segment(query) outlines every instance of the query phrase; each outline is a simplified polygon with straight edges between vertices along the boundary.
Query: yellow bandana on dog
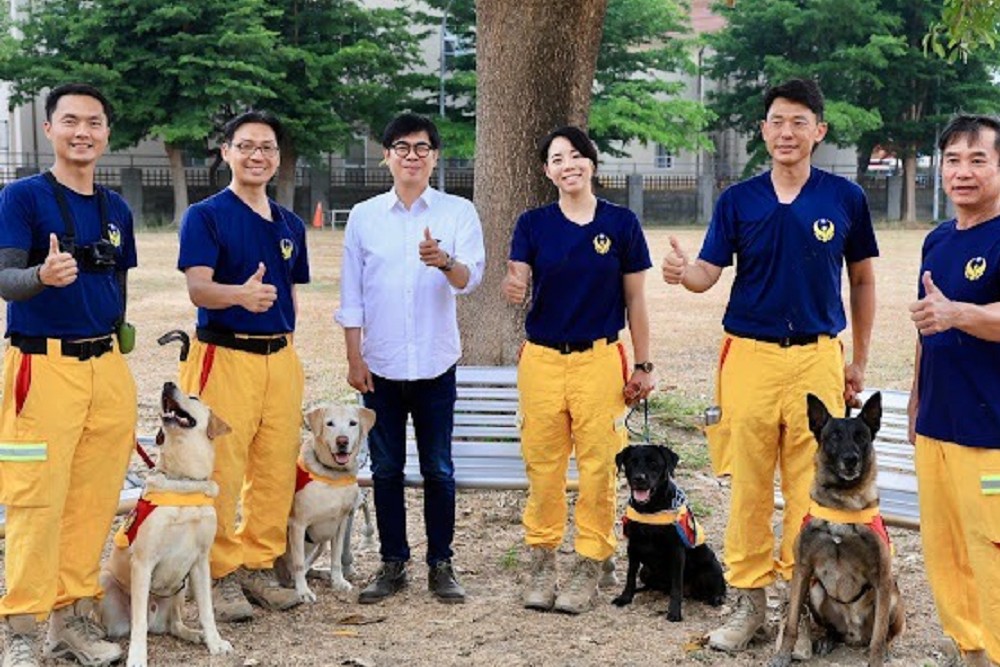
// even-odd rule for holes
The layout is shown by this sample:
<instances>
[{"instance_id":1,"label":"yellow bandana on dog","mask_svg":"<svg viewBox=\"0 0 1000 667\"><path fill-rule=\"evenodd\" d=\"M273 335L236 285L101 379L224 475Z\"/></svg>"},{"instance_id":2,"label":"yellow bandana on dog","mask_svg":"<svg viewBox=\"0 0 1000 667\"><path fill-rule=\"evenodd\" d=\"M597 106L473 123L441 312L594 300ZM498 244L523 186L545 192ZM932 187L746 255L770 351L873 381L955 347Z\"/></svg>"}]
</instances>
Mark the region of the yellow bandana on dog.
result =
<instances>
[{"instance_id":1,"label":"yellow bandana on dog","mask_svg":"<svg viewBox=\"0 0 1000 667\"><path fill-rule=\"evenodd\" d=\"M299 491L312 481L320 482L335 487L342 487L357 484L357 476L347 476L335 478L319 475L308 469L305 464L304 460L300 457L297 462L297 473L295 491Z\"/></svg>"},{"instance_id":2,"label":"yellow bandana on dog","mask_svg":"<svg viewBox=\"0 0 1000 667\"><path fill-rule=\"evenodd\" d=\"M686 547L692 548L705 544L705 535L700 523L696 520L694 515L689 509L687 505L682 505L675 509L663 510L651 513L640 513L629 504L623 522L626 526L626 536L628 522L632 522L650 525L675 525L680 536Z\"/></svg>"}]
</instances>

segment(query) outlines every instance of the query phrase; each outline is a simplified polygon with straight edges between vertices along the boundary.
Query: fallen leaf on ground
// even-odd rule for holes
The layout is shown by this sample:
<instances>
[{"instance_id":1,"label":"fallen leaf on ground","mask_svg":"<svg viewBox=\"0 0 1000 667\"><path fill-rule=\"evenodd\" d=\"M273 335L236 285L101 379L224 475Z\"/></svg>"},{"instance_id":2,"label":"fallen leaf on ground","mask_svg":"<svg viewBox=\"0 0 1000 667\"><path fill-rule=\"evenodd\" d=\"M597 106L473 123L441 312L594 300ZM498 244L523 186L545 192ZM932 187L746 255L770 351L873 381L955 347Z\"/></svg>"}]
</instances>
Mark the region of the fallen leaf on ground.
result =
<instances>
[{"instance_id":1,"label":"fallen leaf on ground","mask_svg":"<svg viewBox=\"0 0 1000 667\"><path fill-rule=\"evenodd\" d=\"M367 616L360 614L352 614L339 618L336 624L343 625L365 625L383 622L386 617L382 616Z\"/></svg>"}]
</instances>

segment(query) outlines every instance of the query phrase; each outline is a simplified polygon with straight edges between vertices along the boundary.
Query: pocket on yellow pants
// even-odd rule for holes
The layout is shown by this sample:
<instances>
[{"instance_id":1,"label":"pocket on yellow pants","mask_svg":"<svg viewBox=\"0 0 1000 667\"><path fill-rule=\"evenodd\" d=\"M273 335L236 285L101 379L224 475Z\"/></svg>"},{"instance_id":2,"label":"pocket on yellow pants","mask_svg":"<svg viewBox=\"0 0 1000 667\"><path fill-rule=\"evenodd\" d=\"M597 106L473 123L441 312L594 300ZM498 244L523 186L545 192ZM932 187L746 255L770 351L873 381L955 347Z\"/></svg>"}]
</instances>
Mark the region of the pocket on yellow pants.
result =
<instances>
[{"instance_id":1,"label":"pocket on yellow pants","mask_svg":"<svg viewBox=\"0 0 1000 667\"><path fill-rule=\"evenodd\" d=\"M0 447L0 502L13 507L47 507L50 503L50 471L47 455L47 444L43 442L1 442Z\"/></svg>"},{"instance_id":2,"label":"pocket on yellow pants","mask_svg":"<svg viewBox=\"0 0 1000 667\"><path fill-rule=\"evenodd\" d=\"M995 544L1000 545L1000 469L988 469L981 472L979 480L979 485L983 506L982 516L985 522L984 529L989 539Z\"/></svg>"}]
</instances>

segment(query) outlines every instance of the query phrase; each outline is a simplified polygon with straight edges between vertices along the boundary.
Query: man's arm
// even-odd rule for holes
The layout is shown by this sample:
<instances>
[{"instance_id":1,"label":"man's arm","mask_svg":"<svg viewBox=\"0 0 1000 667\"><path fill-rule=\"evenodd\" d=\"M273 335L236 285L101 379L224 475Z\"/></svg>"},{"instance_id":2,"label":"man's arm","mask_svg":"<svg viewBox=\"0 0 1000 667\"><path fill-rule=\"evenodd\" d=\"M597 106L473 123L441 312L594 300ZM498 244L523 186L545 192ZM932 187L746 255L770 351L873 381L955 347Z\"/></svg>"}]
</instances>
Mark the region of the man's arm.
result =
<instances>
[{"instance_id":1,"label":"man's arm","mask_svg":"<svg viewBox=\"0 0 1000 667\"><path fill-rule=\"evenodd\" d=\"M360 327L344 327L348 366L348 382L351 387L362 393L374 391L372 375L361 353L361 344L362 332Z\"/></svg>"},{"instance_id":2,"label":"man's arm","mask_svg":"<svg viewBox=\"0 0 1000 667\"><path fill-rule=\"evenodd\" d=\"M845 377L844 400L849 405L855 405L858 395L864 388L865 373L869 355L871 334L874 321L876 300L874 266L873 259L869 258L848 265L847 269L850 288L850 302L852 337L852 359L845 367Z\"/></svg>"},{"instance_id":3,"label":"man's arm","mask_svg":"<svg viewBox=\"0 0 1000 667\"><path fill-rule=\"evenodd\" d=\"M233 306L239 306L253 313L261 313L267 311L277 299L277 291L275 286L263 282L265 266L261 261L256 272L242 285L231 285L221 284L214 281L214 268L195 265L184 270L189 296L193 304L199 307L214 310L224 309Z\"/></svg>"},{"instance_id":4,"label":"man's arm","mask_svg":"<svg viewBox=\"0 0 1000 667\"><path fill-rule=\"evenodd\" d=\"M691 292L700 293L706 291L716 284L721 275L722 268L699 258L695 260L695 264L690 263L687 255L675 237L671 236L669 240L672 248L665 257L661 268L664 281L670 284L681 284Z\"/></svg>"},{"instance_id":5,"label":"man's arm","mask_svg":"<svg viewBox=\"0 0 1000 667\"><path fill-rule=\"evenodd\" d=\"M18 248L2 248L0 252L0 297L9 302L22 301L32 298L43 291L45 287L39 276L41 265L27 266L29 252Z\"/></svg>"},{"instance_id":6,"label":"man's arm","mask_svg":"<svg viewBox=\"0 0 1000 667\"><path fill-rule=\"evenodd\" d=\"M992 342L1000 342L1000 302L981 305L949 300L936 286L929 271L925 271L922 277L925 296L910 306L911 316L919 333L923 336L939 333L954 328L977 338Z\"/></svg>"},{"instance_id":7,"label":"man's arm","mask_svg":"<svg viewBox=\"0 0 1000 667\"><path fill-rule=\"evenodd\" d=\"M911 387L907 409L908 421L908 439L911 444L915 444L915 425L919 402L919 380L922 350L922 346L919 337L916 342L915 350L914 375Z\"/></svg>"}]
</instances>

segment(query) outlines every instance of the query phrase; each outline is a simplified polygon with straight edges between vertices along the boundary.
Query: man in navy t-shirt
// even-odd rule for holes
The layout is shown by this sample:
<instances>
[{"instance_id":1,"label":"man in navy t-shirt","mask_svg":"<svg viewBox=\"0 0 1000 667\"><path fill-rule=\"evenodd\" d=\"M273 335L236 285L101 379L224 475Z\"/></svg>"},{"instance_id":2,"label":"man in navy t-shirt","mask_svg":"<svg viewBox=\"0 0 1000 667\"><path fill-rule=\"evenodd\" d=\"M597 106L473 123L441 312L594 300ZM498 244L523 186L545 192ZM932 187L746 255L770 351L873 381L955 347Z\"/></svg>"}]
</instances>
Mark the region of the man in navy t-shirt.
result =
<instances>
[{"instance_id":1,"label":"man in navy t-shirt","mask_svg":"<svg viewBox=\"0 0 1000 667\"><path fill-rule=\"evenodd\" d=\"M95 183L96 164L110 141L111 106L100 91L84 83L54 87L46 99L44 129L56 157L50 171L10 183L0 194L0 295L8 302L3 401L0 417L0 503L6 505L5 595L0 600L0 613L7 625L4 664L36 665L36 620L51 614L45 652L48 657L67 657L88 665L111 664L123 655L119 645L103 640L103 631L91 618L95 598L102 594L98 576L101 553L119 502L119 493L134 444L137 409L135 382L113 334L124 321L126 274L137 265L132 214L121 197Z\"/></svg>"},{"instance_id":2,"label":"man in navy t-shirt","mask_svg":"<svg viewBox=\"0 0 1000 667\"><path fill-rule=\"evenodd\" d=\"M806 393L814 393L837 413L863 389L875 303L873 259L878 252L865 195L856 184L811 166L811 155L826 133L822 93L813 81L792 80L766 91L761 132L772 159L772 170L728 188L718 200L699 258L691 264L675 238L662 266L665 281L699 293L711 288L736 257L736 274L723 323L726 334L721 347L716 392L722 420L708 431L715 472L732 476L731 508L725 538L727 581L739 592L734 611L724 626L709 634L709 646L719 650L741 652L765 622L766 587L780 577L791 579L794 542L807 509L817 444L808 427ZM773 559L773 487L776 465L780 467L785 506L779 558ZM849 281L853 345L851 362L845 366L839 334L847 325L841 295L841 273L846 262ZM795 657L809 656L808 633L800 633Z\"/></svg>"},{"instance_id":3,"label":"man in navy t-shirt","mask_svg":"<svg viewBox=\"0 0 1000 667\"><path fill-rule=\"evenodd\" d=\"M942 183L955 208L956 218L939 224L927 237L923 245L918 300L910 308L918 333L914 380L909 403L910 437L916 448L915 461L919 492L921 535L927 573L944 633L956 643L967 665L1000 664L1000 420L1000 120L987 116L959 115L950 122L940 137Z\"/></svg>"},{"instance_id":4,"label":"man in navy t-shirt","mask_svg":"<svg viewBox=\"0 0 1000 667\"><path fill-rule=\"evenodd\" d=\"M218 519L217 535L211 551L214 609L218 620L233 621L249 619L253 612L243 592L255 603L274 610L290 609L301 601L293 590L280 587L273 573L274 561L285 552L287 521L294 495L304 381L303 369L291 340L296 324L296 285L310 281L304 223L299 217L270 199L265 188L279 166L282 128L278 120L268 112L250 111L233 118L224 128L223 156L233 173L230 187L188 209L181 224L178 268L185 273L189 296L197 308L197 339L181 369L181 382L186 392L198 395L233 428L231 433L217 438L214 479L220 487L215 503ZM242 521L236 523L238 504Z\"/></svg>"}]
</instances>

